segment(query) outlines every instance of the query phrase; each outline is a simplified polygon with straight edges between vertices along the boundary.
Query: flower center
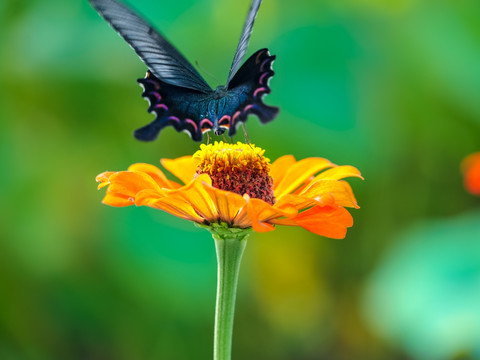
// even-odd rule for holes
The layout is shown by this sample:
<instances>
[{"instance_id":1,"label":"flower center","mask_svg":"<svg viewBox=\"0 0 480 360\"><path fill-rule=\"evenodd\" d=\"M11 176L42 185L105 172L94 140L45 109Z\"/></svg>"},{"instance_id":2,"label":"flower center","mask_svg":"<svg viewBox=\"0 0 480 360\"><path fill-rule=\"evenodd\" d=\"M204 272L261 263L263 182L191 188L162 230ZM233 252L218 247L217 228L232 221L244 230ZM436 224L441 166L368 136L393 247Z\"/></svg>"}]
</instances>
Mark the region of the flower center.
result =
<instances>
[{"instance_id":1,"label":"flower center","mask_svg":"<svg viewBox=\"0 0 480 360\"><path fill-rule=\"evenodd\" d=\"M219 189L233 192L242 195L247 194L251 197L261 199L270 204L274 204L275 200L272 187L273 181L269 175L270 165L270 160L262 155L266 151L251 144L245 144L238 142L235 144L214 141L216 143L207 145L202 144L199 150L192 156L200 162L197 169L197 174L208 174L212 181L212 185Z\"/></svg>"}]
</instances>

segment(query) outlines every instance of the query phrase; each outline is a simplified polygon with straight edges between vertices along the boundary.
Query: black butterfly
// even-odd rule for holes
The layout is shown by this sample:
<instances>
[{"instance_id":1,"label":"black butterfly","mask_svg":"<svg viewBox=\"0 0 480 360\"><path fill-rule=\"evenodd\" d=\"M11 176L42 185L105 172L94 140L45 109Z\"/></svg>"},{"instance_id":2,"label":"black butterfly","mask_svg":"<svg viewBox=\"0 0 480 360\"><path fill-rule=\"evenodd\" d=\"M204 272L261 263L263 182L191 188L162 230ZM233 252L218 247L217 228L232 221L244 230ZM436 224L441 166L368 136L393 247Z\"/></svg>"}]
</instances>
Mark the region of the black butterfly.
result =
<instances>
[{"instance_id":1,"label":"black butterfly","mask_svg":"<svg viewBox=\"0 0 480 360\"><path fill-rule=\"evenodd\" d=\"M126 41L136 52L149 69L144 79L137 79L144 89L142 96L148 100L150 104L148 111L156 114L155 120L146 126L136 130L134 134L137 139L145 141L154 140L165 126L171 125L178 131L186 131L194 141L202 141L203 133L213 130L216 135L221 135L228 129L228 136L233 136L239 124L244 123L250 113L257 115L262 123L266 123L274 119L278 112L278 108L265 105L262 99L264 95L270 93L269 80L274 74L271 66L275 58L265 49L257 50L240 68L240 64L245 54L254 22L261 0L253 0L241 36L228 77L227 84L212 90L191 64L161 35L148 23L124 5L114 0L90 0L91 4L100 14Z\"/></svg>"}]
</instances>

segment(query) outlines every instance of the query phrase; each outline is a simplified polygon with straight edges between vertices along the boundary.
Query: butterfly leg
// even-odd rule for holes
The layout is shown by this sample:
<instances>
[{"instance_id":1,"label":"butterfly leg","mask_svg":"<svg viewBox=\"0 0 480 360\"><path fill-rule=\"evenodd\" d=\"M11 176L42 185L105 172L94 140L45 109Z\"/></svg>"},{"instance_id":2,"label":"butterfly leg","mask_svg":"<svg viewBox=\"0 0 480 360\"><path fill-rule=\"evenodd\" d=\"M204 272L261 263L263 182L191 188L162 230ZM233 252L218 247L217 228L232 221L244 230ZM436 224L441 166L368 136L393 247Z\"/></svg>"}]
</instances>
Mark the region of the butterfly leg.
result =
<instances>
[{"instance_id":1,"label":"butterfly leg","mask_svg":"<svg viewBox=\"0 0 480 360\"><path fill-rule=\"evenodd\" d=\"M210 138L211 140L209 132L207 132L207 145L211 144L210 143Z\"/></svg>"},{"instance_id":2,"label":"butterfly leg","mask_svg":"<svg viewBox=\"0 0 480 360\"><path fill-rule=\"evenodd\" d=\"M248 139L248 134L247 132L245 123L242 123L242 126L245 139L245 143L250 144L249 137Z\"/></svg>"},{"instance_id":3,"label":"butterfly leg","mask_svg":"<svg viewBox=\"0 0 480 360\"><path fill-rule=\"evenodd\" d=\"M245 123L242 123L243 133L244 131L245 143L248 144L252 149L253 151L254 149L249 140L247 132ZM261 156L257 154L258 157L261 158Z\"/></svg>"}]
</instances>

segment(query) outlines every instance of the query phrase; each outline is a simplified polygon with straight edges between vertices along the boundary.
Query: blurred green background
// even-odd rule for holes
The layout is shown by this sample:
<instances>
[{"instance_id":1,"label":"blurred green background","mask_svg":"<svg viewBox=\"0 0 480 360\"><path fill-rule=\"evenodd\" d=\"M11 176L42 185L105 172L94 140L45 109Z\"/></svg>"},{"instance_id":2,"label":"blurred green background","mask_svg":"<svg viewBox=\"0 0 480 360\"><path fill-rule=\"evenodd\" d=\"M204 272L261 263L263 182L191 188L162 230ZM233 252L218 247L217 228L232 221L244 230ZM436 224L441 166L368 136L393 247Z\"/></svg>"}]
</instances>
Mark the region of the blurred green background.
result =
<instances>
[{"instance_id":1,"label":"blurred green background","mask_svg":"<svg viewBox=\"0 0 480 360\"><path fill-rule=\"evenodd\" d=\"M362 209L352 211L356 223L343 241L322 238L297 228L279 228L273 233L253 235L248 244L241 271L233 345L234 359L297 360L330 359L480 359L480 201L464 191L459 167L462 157L480 149L480 2L476 0L264 0L258 16L247 55L264 46L277 56L271 94L265 102L282 107L278 119L264 127L252 116L247 124L251 141L266 149L271 160L288 153L297 157L324 156L336 163L358 166L367 180L350 180ZM0 1L0 185L0 360L68 359L211 359L216 275L214 245L208 233L171 216L149 208L113 208L100 204L104 191L96 191L95 176L104 170L123 170L136 161L158 164L159 159L191 154L199 147L184 134L166 128L155 143L139 143L131 132L152 120L136 81L147 70L134 53L85 1L39 0L4 0ZM150 19L192 62L197 61L207 81L214 87L225 80L250 1L226 0L136 0L135 8Z\"/></svg>"}]
</instances>

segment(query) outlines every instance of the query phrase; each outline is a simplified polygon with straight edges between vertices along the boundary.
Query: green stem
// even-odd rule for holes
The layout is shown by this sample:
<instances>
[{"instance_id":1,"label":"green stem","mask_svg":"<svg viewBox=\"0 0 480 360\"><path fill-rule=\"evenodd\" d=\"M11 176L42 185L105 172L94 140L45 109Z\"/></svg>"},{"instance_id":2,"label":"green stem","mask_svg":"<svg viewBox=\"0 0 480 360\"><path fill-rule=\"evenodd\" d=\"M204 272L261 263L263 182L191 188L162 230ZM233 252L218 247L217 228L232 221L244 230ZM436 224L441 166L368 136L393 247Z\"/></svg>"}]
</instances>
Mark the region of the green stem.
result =
<instances>
[{"instance_id":1,"label":"green stem","mask_svg":"<svg viewBox=\"0 0 480 360\"><path fill-rule=\"evenodd\" d=\"M218 263L217 280L217 290L214 337L214 360L231 360L231 352L234 316L236 294L240 265L243 253L246 246L248 236L251 230L247 229L228 228L225 224L214 224L207 228L211 232L215 242Z\"/></svg>"}]
</instances>

